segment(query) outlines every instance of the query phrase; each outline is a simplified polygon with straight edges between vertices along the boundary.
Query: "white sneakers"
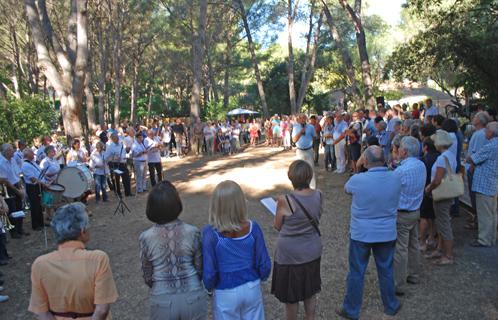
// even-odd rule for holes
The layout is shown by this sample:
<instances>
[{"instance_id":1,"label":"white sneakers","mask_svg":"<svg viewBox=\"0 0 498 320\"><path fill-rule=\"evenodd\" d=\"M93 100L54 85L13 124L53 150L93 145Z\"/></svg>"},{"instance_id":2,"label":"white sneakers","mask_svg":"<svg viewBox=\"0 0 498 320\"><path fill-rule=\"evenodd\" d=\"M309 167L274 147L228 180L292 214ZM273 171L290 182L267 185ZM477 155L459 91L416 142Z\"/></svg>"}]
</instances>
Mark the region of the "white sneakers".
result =
<instances>
[{"instance_id":1,"label":"white sneakers","mask_svg":"<svg viewBox=\"0 0 498 320\"><path fill-rule=\"evenodd\" d=\"M9 300L9 297L5 295L0 295L0 303L3 302L5 302ZM1 293L4 289L4 287L0 286L0 291Z\"/></svg>"}]
</instances>

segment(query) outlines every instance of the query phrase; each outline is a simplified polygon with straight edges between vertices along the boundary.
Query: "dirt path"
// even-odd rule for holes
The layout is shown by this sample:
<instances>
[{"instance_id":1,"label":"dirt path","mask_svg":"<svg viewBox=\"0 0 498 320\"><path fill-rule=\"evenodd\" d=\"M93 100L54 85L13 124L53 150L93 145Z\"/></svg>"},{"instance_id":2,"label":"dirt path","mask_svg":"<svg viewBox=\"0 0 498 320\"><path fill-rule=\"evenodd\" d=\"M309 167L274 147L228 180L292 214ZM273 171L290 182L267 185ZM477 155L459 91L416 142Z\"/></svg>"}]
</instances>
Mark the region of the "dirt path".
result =
<instances>
[{"instance_id":1,"label":"dirt path","mask_svg":"<svg viewBox=\"0 0 498 320\"><path fill-rule=\"evenodd\" d=\"M166 164L166 178L174 182L180 191L185 208L180 218L201 228L207 221L207 210L210 193L218 182L228 179L237 181L247 194L250 217L258 221L263 229L269 250L273 252L277 233L272 228L272 218L259 203L259 199L265 196L275 196L290 189L285 170L294 157L293 152L280 152L274 149L258 147L228 158L190 158L168 160ZM465 217L454 220L456 238L455 249L458 264L448 267L434 267L423 261L423 271L420 285L410 286L406 296L402 299L403 307L396 319L498 319L498 249L477 249L467 246L472 234L462 228ZM112 307L113 318L120 320L148 319L148 290L142 280L137 241L139 234L150 225L144 215L146 195L125 200L133 212L124 216L113 216L116 201L97 206L90 200L89 210L94 214L91 220L91 241L88 247L102 249L110 256L112 267L120 298ZM317 169L318 187L324 192L325 210L321 224L324 246L322 261L322 273L323 287L318 299L318 319L338 319L333 310L342 302L347 271L348 237L350 197L344 194L343 186L348 177L325 172L322 168ZM30 292L30 267L33 260L45 251L42 233L36 232L21 240L11 240L7 246L14 258L9 265L0 269L5 274L6 292L12 299L0 305L0 320L34 319L27 311ZM371 261L366 275L362 319L387 319L383 314L378 288L375 267ZM283 306L269 293L270 285L267 281L263 286L266 319L283 319ZM54 248L52 236L49 232L50 251Z\"/></svg>"}]
</instances>

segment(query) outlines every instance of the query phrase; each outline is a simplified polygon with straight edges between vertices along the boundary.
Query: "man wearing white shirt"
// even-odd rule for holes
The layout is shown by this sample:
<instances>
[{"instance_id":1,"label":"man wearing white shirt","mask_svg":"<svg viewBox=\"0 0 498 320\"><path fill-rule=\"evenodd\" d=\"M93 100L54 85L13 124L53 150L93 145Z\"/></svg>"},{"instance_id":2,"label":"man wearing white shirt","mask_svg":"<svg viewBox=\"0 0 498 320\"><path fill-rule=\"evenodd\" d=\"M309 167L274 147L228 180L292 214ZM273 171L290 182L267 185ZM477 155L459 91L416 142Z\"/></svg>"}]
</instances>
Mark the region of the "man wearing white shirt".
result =
<instances>
[{"instance_id":1,"label":"man wearing white shirt","mask_svg":"<svg viewBox=\"0 0 498 320\"><path fill-rule=\"evenodd\" d=\"M126 164L126 147L123 142L120 142L118 135L115 133L111 135L111 143L107 145L105 153L105 158L108 163L111 173L113 177L114 187L119 197L121 197L120 179L122 179L124 187L125 196L131 196L131 189L130 174L128 168ZM118 170L118 173L115 171Z\"/></svg>"},{"instance_id":2,"label":"man wearing white shirt","mask_svg":"<svg viewBox=\"0 0 498 320\"><path fill-rule=\"evenodd\" d=\"M43 216L43 211L41 203L41 176L42 170L34 160L34 153L30 148L25 148L23 153L24 159L22 166L23 179L25 183L27 196L30 204L31 220L33 230L37 231L42 229L44 225Z\"/></svg>"},{"instance_id":3,"label":"man wearing white shirt","mask_svg":"<svg viewBox=\"0 0 498 320\"><path fill-rule=\"evenodd\" d=\"M430 98L426 100L426 108L425 106L423 117L424 115L424 122L426 123L430 123L430 119L439 114L439 111L437 107L435 106L433 106L433 102Z\"/></svg>"},{"instance_id":4,"label":"man wearing white shirt","mask_svg":"<svg viewBox=\"0 0 498 320\"><path fill-rule=\"evenodd\" d=\"M14 152L12 145L6 143L1 145L0 150L0 182L5 186L10 197L5 199L6 202L9 208L10 219L14 227L11 231L12 238L21 238L22 235L30 235L27 233L23 232L23 218L16 218L12 217L12 213L22 210L22 200L24 196L21 185L19 175L18 168L13 158Z\"/></svg>"},{"instance_id":5,"label":"man wearing white shirt","mask_svg":"<svg viewBox=\"0 0 498 320\"><path fill-rule=\"evenodd\" d=\"M149 173L152 187L156 185L156 174L158 182L162 181L162 169L161 156L160 152L161 142L159 137L155 135L155 133L152 129L148 131L148 135L146 139L145 138L145 143L148 147L147 157L148 163Z\"/></svg>"},{"instance_id":6,"label":"man wearing white shirt","mask_svg":"<svg viewBox=\"0 0 498 320\"><path fill-rule=\"evenodd\" d=\"M147 191L146 184L146 177L147 157L148 147L145 143L141 131L135 135L135 141L133 144L132 149L133 163L135 171L136 189L138 194Z\"/></svg>"}]
</instances>

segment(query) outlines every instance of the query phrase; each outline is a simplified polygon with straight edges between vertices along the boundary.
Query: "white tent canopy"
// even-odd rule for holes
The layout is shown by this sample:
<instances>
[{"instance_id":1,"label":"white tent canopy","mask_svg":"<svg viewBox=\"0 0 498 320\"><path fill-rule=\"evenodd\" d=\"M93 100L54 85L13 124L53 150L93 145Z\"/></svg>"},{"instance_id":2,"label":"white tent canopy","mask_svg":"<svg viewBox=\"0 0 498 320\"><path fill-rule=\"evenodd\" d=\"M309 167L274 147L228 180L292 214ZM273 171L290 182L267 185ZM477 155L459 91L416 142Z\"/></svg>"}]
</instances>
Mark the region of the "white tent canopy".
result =
<instances>
[{"instance_id":1,"label":"white tent canopy","mask_svg":"<svg viewBox=\"0 0 498 320\"><path fill-rule=\"evenodd\" d=\"M254 111L242 108L237 108L228 112L227 115L231 116L244 115L249 115L258 114L259 112Z\"/></svg>"}]
</instances>

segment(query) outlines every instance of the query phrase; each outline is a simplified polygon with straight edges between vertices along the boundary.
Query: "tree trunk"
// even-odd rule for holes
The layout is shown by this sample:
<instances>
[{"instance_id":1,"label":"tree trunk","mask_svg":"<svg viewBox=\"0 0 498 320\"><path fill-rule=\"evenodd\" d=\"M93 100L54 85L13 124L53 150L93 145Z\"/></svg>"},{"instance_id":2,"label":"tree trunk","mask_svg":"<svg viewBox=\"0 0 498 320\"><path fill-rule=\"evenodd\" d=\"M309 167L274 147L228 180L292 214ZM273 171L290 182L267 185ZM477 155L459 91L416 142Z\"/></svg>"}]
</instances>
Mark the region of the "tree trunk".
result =
<instances>
[{"instance_id":1,"label":"tree trunk","mask_svg":"<svg viewBox=\"0 0 498 320\"><path fill-rule=\"evenodd\" d=\"M268 117L269 115L263 83L261 77L254 45L244 5L242 0L236 0L239 7L242 20L243 20L244 28L246 32L248 43L248 48L250 53L254 68L255 74L259 95L261 100L263 113L264 117Z\"/></svg>"},{"instance_id":2,"label":"tree trunk","mask_svg":"<svg viewBox=\"0 0 498 320\"><path fill-rule=\"evenodd\" d=\"M190 117L193 119L200 117L200 98L202 82L202 62L204 54L204 46L207 11L207 0L199 0L199 13L197 31L194 31L192 49L193 67L193 74L192 95L190 101Z\"/></svg>"},{"instance_id":3,"label":"tree trunk","mask_svg":"<svg viewBox=\"0 0 498 320\"><path fill-rule=\"evenodd\" d=\"M22 98L22 91L19 83L22 82L23 77L22 72L22 68L20 60L20 52L18 40L15 26L11 25L10 28L12 45L13 49L13 66L12 81L14 86L14 90L16 98L18 99Z\"/></svg>"},{"instance_id":4,"label":"tree trunk","mask_svg":"<svg viewBox=\"0 0 498 320\"><path fill-rule=\"evenodd\" d=\"M372 110L375 109L376 103L375 98L373 94L373 85L371 75L371 68L368 55L366 44L366 38L364 30L362 23L361 14L361 0L355 0L354 10L348 3L347 0L340 0L340 2L343 7L348 13L355 27L357 45L361 64L362 76L364 87L364 98L367 105L368 109Z\"/></svg>"},{"instance_id":5,"label":"tree trunk","mask_svg":"<svg viewBox=\"0 0 498 320\"><path fill-rule=\"evenodd\" d=\"M230 91L230 85L229 81L230 77L231 57L232 51L232 43L230 37L228 36L226 40L226 44L227 48L226 48L224 64L224 76L223 97L223 104L224 110L228 110L227 109L229 105Z\"/></svg>"},{"instance_id":6,"label":"tree trunk","mask_svg":"<svg viewBox=\"0 0 498 320\"><path fill-rule=\"evenodd\" d=\"M292 33L294 22L295 17L293 11L292 0L288 0L288 31L287 29L288 35L288 69L287 67L288 75L288 85L290 105L290 110L291 114L297 114L296 103L296 96L294 80L294 59L293 48Z\"/></svg>"},{"instance_id":7,"label":"tree trunk","mask_svg":"<svg viewBox=\"0 0 498 320\"><path fill-rule=\"evenodd\" d=\"M148 113L147 114L147 123L148 123L151 117L152 102L153 94L153 86L154 85L150 84L149 93L147 109Z\"/></svg>"},{"instance_id":8,"label":"tree trunk","mask_svg":"<svg viewBox=\"0 0 498 320\"><path fill-rule=\"evenodd\" d=\"M122 55L122 36L121 32L122 22L121 24L122 13L121 8L118 1L117 9L116 7L118 20L116 21L117 25L113 27L113 38L114 46L113 50L114 58L114 64L115 86L115 96L113 118L113 122L116 126L120 124L120 117L121 95L121 90L122 68L121 63Z\"/></svg>"},{"instance_id":9,"label":"tree trunk","mask_svg":"<svg viewBox=\"0 0 498 320\"><path fill-rule=\"evenodd\" d=\"M133 64L132 89L131 87L131 102L130 121L135 124L136 119L137 105L138 85L138 78L139 62L135 61Z\"/></svg>"},{"instance_id":10,"label":"tree trunk","mask_svg":"<svg viewBox=\"0 0 498 320\"><path fill-rule=\"evenodd\" d=\"M351 57L348 49L343 42L342 38L337 29L336 25L329 9L325 1L322 0L323 7L327 22L330 32L332 38L339 50L341 55L342 61L344 65L347 77L350 83L353 97L355 97L355 100L360 101L362 100L361 95L356 79L355 75L355 71Z\"/></svg>"},{"instance_id":11,"label":"tree trunk","mask_svg":"<svg viewBox=\"0 0 498 320\"><path fill-rule=\"evenodd\" d=\"M313 25L314 1L312 4L312 8L310 12L310 18L309 31L307 39L307 45L305 59L305 63L302 72L301 79L301 83L298 95L296 106L296 111L301 113L301 108L303 104L309 84L313 76L318 48L319 44L320 32L323 16L323 10L320 14L319 20L318 20L314 36L313 48L310 50Z\"/></svg>"},{"instance_id":12,"label":"tree trunk","mask_svg":"<svg viewBox=\"0 0 498 320\"><path fill-rule=\"evenodd\" d=\"M44 0L38 0L36 5L34 0L25 0L26 13L37 52L38 62L46 77L57 93L60 99L65 132L69 139L82 136L83 130L81 119L82 99L88 59L87 18L87 0L72 0L70 18L76 20L74 33L76 38L65 51L53 31ZM58 65L57 67L51 57L57 58Z\"/></svg>"},{"instance_id":13,"label":"tree trunk","mask_svg":"<svg viewBox=\"0 0 498 320\"><path fill-rule=\"evenodd\" d=\"M91 76L91 72L92 71L88 70L85 79L85 86L84 93L85 91L86 113L89 132L94 132L92 131L96 129L96 119L95 112L94 97L92 89Z\"/></svg>"}]
</instances>

